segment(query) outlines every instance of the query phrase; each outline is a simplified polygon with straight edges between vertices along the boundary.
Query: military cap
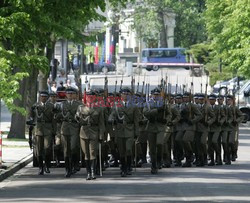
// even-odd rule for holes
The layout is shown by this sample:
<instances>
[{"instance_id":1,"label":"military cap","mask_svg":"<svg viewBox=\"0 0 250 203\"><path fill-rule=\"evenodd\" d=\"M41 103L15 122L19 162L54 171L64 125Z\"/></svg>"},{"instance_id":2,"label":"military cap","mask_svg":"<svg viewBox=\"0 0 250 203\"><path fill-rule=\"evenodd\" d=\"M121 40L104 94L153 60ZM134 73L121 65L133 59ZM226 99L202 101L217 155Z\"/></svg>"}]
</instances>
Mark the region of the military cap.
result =
<instances>
[{"instance_id":1,"label":"military cap","mask_svg":"<svg viewBox=\"0 0 250 203\"><path fill-rule=\"evenodd\" d=\"M156 87L155 89L151 90L151 94L154 95L158 95L162 92L161 91L160 89Z\"/></svg>"},{"instance_id":2,"label":"military cap","mask_svg":"<svg viewBox=\"0 0 250 203\"><path fill-rule=\"evenodd\" d=\"M104 94L104 89L102 88L99 88L95 89L96 94Z\"/></svg>"},{"instance_id":3,"label":"military cap","mask_svg":"<svg viewBox=\"0 0 250 203\"><path fill-rule=\"evenodd\" d=\"M194 95L194 99L198 99L200 94L201 93L195 93Z\"/></svg>"},{"instance_id":4,"label":"military cap","mask_svg":"<svg viewBox=\"0 0 250 203\"><path fill-rule=\"evenodd\" d=\"M224 99L224 96L222 95L218 95L217 99Z\"/></svg>"},{"instance_id":5,"label":"military cap","mask_svg":"<svg viewBox=\"0 0 250 203\"><path fill-rule=\"evenodd\" d=\"M49 95L48 91L41 91L39 92L40 96L44 96L48 97Z\"/></svg>"},{"instance_id":6,"label":"military cap","mask_svg":"<svg viewBox=\"0 0 250 203\"><path fill-rule=\"evenodd\" d=\"M135 95L136 96L140 97L143 96L142 93L143 92L136 92Z\"/></svg>"},{"instance_id":7,"label":"military cap","mask_svg":"<svg viewBox=\"0 0 250 203\"><path fill-rule=\"evenodd\" d=\"M96 95L96 91L92 90L90 90L86 92L86 95Z\"/></svg>"},{"instance_id":8,"label":"military cap","mask_svg":"<svg viewBox=\"0 0 250 203\"><path fill-rule=\"evenodd\" d=\"M53 91L48 94L51 96L57 96L56 92L53 92Z\"/></svg>"},{"instance_id":9,"label":"military cap","mask_svg":"<svg viewBox=\"0 0 250 203\"><path fill-rule=\"evenodd\" d=\"M121 93L131 93L131 89L127 87L125 87L121 89L120 92Z\"/></svg>"},{"instance_id":10,"label":"military cap","mask_svg":"<svg viewBox=\"0 0 250 203\"><path fill-rule=\"evenodd\" d=\"M114 96L114 93L110 92L109 91L108 96Z\"/></svg>"},{"instance_id":11,"label":"military cap","mask_svg":"<svg viewBox=\"0 0 250 203\"><path fill-rule=\"evenodd\" d=\"M205 98L205 94L201 93L199 95L199 99L204 99Z\"/></svg>"},{"instance_id":12,"label":"military cap","mask_svg":"<svg viewBox=\"0 0 250 203\"><path fill-rule=\"evenodd\" d=\"M69 94L77 93L77 90L75 88L69 87L66 89L66 93Z\"/></svg>"},{"instance_id":13,"label":"military cap","mask_svg":"<svg viewBox=\"0 0 250 203\"><path fill-rule=\"evenodd\" d=\"M175 95L174 94L170 94L170 98L175 98Z\"/></svg>"},{"instance_id":14,"label":"military cap","mask_svg":"<svg viewBox=\"0 0 250 203\"><path fill-rule=\"evenodd\" d=\"M214 94L210 94L208 98L211 100L216 100L217 96Z\"/></svg>"},{"instance_id":15,"label":"military cap","mask_svg":"<svg viewBox=\"0 0 250 203\"><path fill-rule=\"evenodd\" d=\"M190 95L190 92L185 92L183 95L183 97L190 97L191 93Z\"/></svg>"},{"instance_id":16,"label":"military cap","mask_svg":"<svg viewBox=\"0 0 250 203\"><path fill-rule=\"evenodd\" d=\"M182 97L182 94L178 94L174 97L177 99L182 99L183 95Z\"/></svg>"},{"instance_id":17,"label":"military cap","mask_svg":"<svg viewBox=\"0 0 250 203\"><path fill-rule=\"evenodd\" d=\"M227 95L226 98L229 99L233 99L235 97L232 95Z\"/></svg>"}]
</instances>

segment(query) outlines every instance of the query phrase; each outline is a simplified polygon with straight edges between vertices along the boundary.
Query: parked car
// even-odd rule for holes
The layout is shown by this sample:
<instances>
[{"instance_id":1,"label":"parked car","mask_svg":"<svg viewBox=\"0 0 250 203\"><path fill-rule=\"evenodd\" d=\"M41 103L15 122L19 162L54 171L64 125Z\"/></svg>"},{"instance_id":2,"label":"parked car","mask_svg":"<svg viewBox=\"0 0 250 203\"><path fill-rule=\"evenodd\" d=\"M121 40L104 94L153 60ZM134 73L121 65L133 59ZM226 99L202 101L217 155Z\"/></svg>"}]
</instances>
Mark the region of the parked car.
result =
<instances>
[{"instance_id":1,"label":"parked car","mask_svg":"<svg viewBox=\"0 0 250 203\"><path fill-rule=\"evenodd\" d=\"M98 64L94 64L94 72L101 72L105 74L109 72L115 71L116 69L116 68L115 64L111 63L100 63Z\"/></svg>"},{"instance_id":2,"label":"parked car","mask_svg":"<svg viewBox=\"0 0 250 203\"><path fill-rule=\"evenodd\" d=\"M245 83L246 82L244 77L238 77L234 77L234 78L227 80L221 82L214 85L213 88L213 92L214 94L218 94L220 93L221 95L225 95L226 93L227 92L232 93L233 89L234 90L236 91L238 88L238 78L239 78L239 90Z\"/></svg>"}]
</instances>

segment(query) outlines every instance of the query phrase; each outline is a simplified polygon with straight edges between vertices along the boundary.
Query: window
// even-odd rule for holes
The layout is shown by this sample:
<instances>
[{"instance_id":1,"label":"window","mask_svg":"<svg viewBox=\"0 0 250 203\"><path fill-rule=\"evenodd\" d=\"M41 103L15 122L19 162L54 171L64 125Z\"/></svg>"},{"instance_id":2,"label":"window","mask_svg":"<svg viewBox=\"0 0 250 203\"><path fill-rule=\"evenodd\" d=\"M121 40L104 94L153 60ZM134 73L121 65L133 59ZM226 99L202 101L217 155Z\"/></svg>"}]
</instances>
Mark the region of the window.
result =
<instances>
[{"instance_id":1,"label":"window","mask_svg":"<svg viewBox=\"0 0 250 203\"><path fill-rule=\"evenodd\" d=\"M164 57L164 52L160 50L159 51L155 50L151 50L150 53L150 57L155 58L159 58Z\"/></svg>"},{"instance_id":2,"label":"window","mask_svg":"<svg viewBox=\"0 0 250 203\"><path fill-rule=\"evenodd\" d=\"M177 54L177 50L167 50L163 51L165 52L165 57L175 57Z\"/></svg>"}]
</instances>

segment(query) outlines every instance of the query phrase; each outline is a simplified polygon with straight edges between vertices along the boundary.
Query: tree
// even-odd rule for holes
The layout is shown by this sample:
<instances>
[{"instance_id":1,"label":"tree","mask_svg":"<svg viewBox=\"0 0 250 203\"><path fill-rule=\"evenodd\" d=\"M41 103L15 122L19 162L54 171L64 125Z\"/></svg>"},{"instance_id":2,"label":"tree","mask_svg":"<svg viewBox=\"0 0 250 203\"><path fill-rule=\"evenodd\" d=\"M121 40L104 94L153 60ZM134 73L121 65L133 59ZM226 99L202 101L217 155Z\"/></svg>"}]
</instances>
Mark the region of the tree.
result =
<instances>
[{"instance_id":1,"label":"tree","mask_svg":"<svg viewBox=\"0 0 250 203\"><path fill-rule=\"evenodd\" d=\"M24 113L26 108L32 103L27 97L28 94L32 97L36 95L35 88L28 88L28 84L32 82L36 83L39 71L43 75L42 88L46 87L46 80L49 70L49 62L52 58L55 42L61 38L69 39L78 42L83 42L83 34L84 29L89 22L93 20L102 20L105 18L96 13L96 9L100 7L103 11L106 7L106 2L102 0L95 0L91 1L85 0L77 0L73 1L63 0L5 0L0 2L0 46L1 50L0 57L1 62L0 77L1 77L0 86L4 87L7 83L14 84L0 94L1 98L5 101L9 109L15 111L12 115L12 120L11 129L8 137L24 137L25 125L25 118ZM110 3L115 5L124 4L126 0L119 1L111 0ZM6 94L8 89L12 90L11 94Z\"/></svg>"},{"instance_id":2,"label":"tree","mask_svg":"<svg viewBox=\"0 0 250 203\"><path fill-rule=\"evenodd\" d=\"M167 37L165 24L164 19L164 15L168 15L174 12L176 16L175 39L175 47L184 47L188 48L194 44L201 43L207 39L205 23L204 15L203 14L205 10L205 0L194 0L190 1L184 0L146 0L140 5L135 8L135 18L134 27L136 31L143 40L149 44L149 42L154 41L154 44L160 40L162 46L167 47Z\"/></svg>"},{"instance_id":3,"label":"tree","mask_svg":"<svg viewBox=\"0 0 250 203\"><path fill-rule=\"evenodd\" d=\"M235 75L237 74L241 74L245 76L250 77L249 66L250 68L249 40L250 42L250 24L249 19L250 15L250 11L249 0L222 1L224 0L211 0L206 3L207 7L206 16L206 20L207 28L210 39L212 42L212 46L215 51L216 56L222 59L223 63L227 65L229 71Z\"/></svg>"}]
</instances>

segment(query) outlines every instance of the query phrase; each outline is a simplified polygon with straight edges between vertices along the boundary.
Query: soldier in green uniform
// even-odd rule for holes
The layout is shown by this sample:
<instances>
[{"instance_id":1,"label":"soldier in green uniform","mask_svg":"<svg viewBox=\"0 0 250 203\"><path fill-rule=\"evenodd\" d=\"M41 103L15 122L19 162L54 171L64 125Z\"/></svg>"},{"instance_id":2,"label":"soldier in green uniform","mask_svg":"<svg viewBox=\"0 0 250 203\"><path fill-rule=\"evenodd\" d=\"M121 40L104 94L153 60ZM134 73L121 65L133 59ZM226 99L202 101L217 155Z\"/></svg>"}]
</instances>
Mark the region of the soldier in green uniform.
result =
<instances>
[{"instance_id":1,"label":"soldier in green uniform","mask_svg":"<svg viewBox=\"0 0 250 203\"><path fill-rule=\"evenodd\" d=\"M181 116L180 117L180 113L176 106L175 107L174 102L175 96L171 94L170 97L169 106L171 113L171 120L172 121L168 122L166 132L164 136L163 153L163 167L169 168L170 166L171 168L171 149L173 144L174 146L174 128L180 120Z\"/></svg>"},{"instance_id":2,"label":"soldier in green uniform","mask_svg":"<svg viewBox=\"0 0 250 203\"><path fill-rule=\"evenodd\" d=\"M198 108L196 104L191 103L191 93L187 92L183 94L183 103L181 106L181 111L183 135L182 137L183 145L185 153L186 161L182 166L183 167L191 167L192 165L193 149L193 145L196 128L196 124L202 119L202 115ZM178 136L178 140L180 139Z\"/></svg>"},{"instance_id":3,"label":"soldier in green uniform","mask_svg":"<svg viewBox=\"0 0 250 203\"><path fill-rule=\"evenodd\" d=\"M115 106L112 108L111 113L109 117L109 123L113 123L115 126L116 140L120 156L121 168L121 175L122 177L126 177L127 175L131 175L132 167L131 169L132 160L132 156L134 141L139 135L139 114L137 106L134 103L131 98L131 90L127 87L125 87L120 90L121 96L121 100L120 102L116 102Z\"/></svg>"},{"instance_id":4,"label":"soldier in green uniform","mask_svg":"<svg viewBox=\"0 0 250 203\"><path fill-rule=\"evenodd\" d=\"M155 89L151 91L152 98L146 104L143 110L143 112L145 116L149 121L149 122L147 126L148 135L149 149L152 166L151 167L151 173L155 175L158 171L159 167L161 168L162 162L162 152L163 148L164 136L167 131L166 130L167 123L170 122L171 117L171 113L170 109L166 103L162 100L161 95L161 91L159 88L155 88Z\"/></svg>"},{"instance_id":5,"label":"soldier in green uniform","mask_svg":"<svg viewBox=\"0 0 250 203\"><path fill-rule=\"evenodd\" d=\"M139 112L139 130L140 132L138 137L136 141L136 148L137 152L136 163L139 168L140 166L141 168L142 164L147 163L147 157L146 159L147 153L147 135L146 126L148 121L144 115L143 114L143 110L145 103L145 95L144 95L140 92L136 92L135 94L135 98L136 104L138 108ZM138 159L138 163L137 161Z\"/></svg>"},{"instance_id":6,"label":"soldier in green uniform","mask_svg":"<svg viewBox=\"0 0 250 203\"><path fill-rule=\"evenodd\" d=\"M96 98L96 92L91 90L87 92L87 104L84 104L79 106L76 114L76 118L80 124L81 128L80 129L80 135L81 147L85 155L86 167L87 172L87 176L86 180L96 179L96 163L98 151L98 143L103 141L105 129L104 120L103 109L99 106L98 106Z\"/></svg>"},{"instance_id":7,"label":"soldier in green uniform","mask_svg":"<svg viewBox=\"0 0 250 203\"><path fill-rule=\"evenodd\" d=\"M239 108L234 105L234 98L232 95L228 95L227 97L227 101L228 111L231 112L232 118L229 123L228 121L228 133L223 135L223 143L227 144L226 145L226 164L230 165L231 164L231 160L235 161L236 157L236 153L237 153L236 149L236 145L238 134L239 123L241 123L244 118L243 114L242 113L239 109Z\"/></svg>"},{"instance_id":8,"label":"soldier in green uniform","mask_svg":"<svg viewBox=\"0 0 250 203\"><path fill-rule=\"evenodd\" d=\"M50 168L50 162L52 143L52 138L53 128L52 123L54 111L54 105L48 100L49 96L48 92L46 91L41 91L40 93L40 97L39 102L38 102L32 106L30 114L31 120L32 120L36 123L35 130L35 134L36 146L39 168L39 175L43 175L44 173L44 169L43 162L45 159L45 171L46 173L50 173L49 166Z\"/></svg>"},{"instance_id":9,"label":"soldier in green uniform","mask_svg":"<svg viewBox=\"0 0 250 203\"><path fill-rule=\"evenodd\" d=\"M77 110L79 105L79 102L74 100L74 98L73 94L74 94L76 90L72 88L67 88L66 91L67 100L62 102L61 109L62 117L63 120L61 128L61 132L64 155L65 165L66 172L65 177L70 177L72 173L72 165L75 166L76 162L77 153L79 153L78 149L72 148L75 146L78 139L79 133L79 123L76 121L75 116Z\"/></svg>"},{"instance_id":10,"label":"soldier in green uniform","mask_svg":"<svg viewBox=\"0 0 250 203\"><path fill-rule=\"evenodd\" d=\"M72 173L77 173L75 172L80 171L80 156L81 152L80 147L80 135L79 137L80 132L80 128L78 128L78 133L73 134L71 142L72 156ZM75 87L72 95L74 103L74 105L81 105L82 103L79 99L78 91Z\"/></svg>"},{"instance_id":11,"label":"soldier in green uniform","mask_svg":"<svg viewBox=\"0 0 250 203\"><path fill-rule=\"evenodd\" d=\"M173 126L174 139L175 161L175 166L182 166L182 162L181 162L184 156L183 142L182 141L184 128L183 130L182 125L182 119L181 114L179 122L175 123L177 124ZM174 108L176 108L180 114L181 111L183 103L182 96L182 94L177 94L175 97L175 104Z\"/></svg>"},{"instance_id":12,"label":"soldier in green uniform","mask_svg":"<svg viewBox=\"0 0 250 203\"><path fill-rule=\"evenodd\" d=\"M201 93L199 96L200 103L199 108L202 115L202 119L198 122L196 128L197 132L196 137L197 135L196 149L197 147L198 157L198 162L196 162L196 166L201 166L201 167L207 164L207 148L208 134L209 126L211 126L213 124L216 119L214 112L211 106L207 102L204 94Z\"/></svg>"},{"instance_id":13,"label":"soldier in green uniform","mask_svg":"<svg viewBox=\"0 0 250 203\"><path fill-rule=\"evenodd\" d=\"M222 124L224 123L226 118L225 116L225 112L223 106L215 104L217 96L213 94L212 93L209 97L209 102L214 112L215 116L215 121L213 124L209 126L208 143L208 153L211 161L210 162L208 165L209 166L214 166L215 164L214 154L216 154L216 161L217 161L216 165L222 165L222 161L221 157L220 146L219 146L221 142L219 142L220 137L221 129Z\"/></svg>"}]
</instances>

